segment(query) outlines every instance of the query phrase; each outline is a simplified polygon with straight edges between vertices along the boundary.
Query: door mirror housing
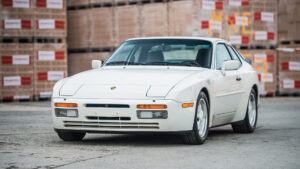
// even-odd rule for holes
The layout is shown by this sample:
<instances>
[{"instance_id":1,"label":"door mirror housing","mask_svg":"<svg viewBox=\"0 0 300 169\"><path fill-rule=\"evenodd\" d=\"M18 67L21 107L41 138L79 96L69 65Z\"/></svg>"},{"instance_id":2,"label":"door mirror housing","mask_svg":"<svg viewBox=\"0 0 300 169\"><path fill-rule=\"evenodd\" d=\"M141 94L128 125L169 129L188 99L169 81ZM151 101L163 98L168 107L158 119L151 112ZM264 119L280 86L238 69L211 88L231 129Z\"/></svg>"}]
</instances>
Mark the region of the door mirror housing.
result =
<instances>
[{"instance_id":1,"label":"door mirror housing","mask_svg":"<svg viewBox=\"0 0 300 169\"><path fill-rule=\"evenodd\" d=\"M231 60L223 62L223 63L221 71L224 76L225 74L225 72L228 71L237 70L240 66L240 62L236 60Z\"/></svg>"},{"instance_id":2,"label":"door mirror housing","mask_svg":"<svg viewBox=\"0 0 300 169\"><path fill-rule=\"evenodd\" d=\"M100 60L92 60L92 69L99 69L102 65L102 61Z\"/></svg>"}]
</instances>

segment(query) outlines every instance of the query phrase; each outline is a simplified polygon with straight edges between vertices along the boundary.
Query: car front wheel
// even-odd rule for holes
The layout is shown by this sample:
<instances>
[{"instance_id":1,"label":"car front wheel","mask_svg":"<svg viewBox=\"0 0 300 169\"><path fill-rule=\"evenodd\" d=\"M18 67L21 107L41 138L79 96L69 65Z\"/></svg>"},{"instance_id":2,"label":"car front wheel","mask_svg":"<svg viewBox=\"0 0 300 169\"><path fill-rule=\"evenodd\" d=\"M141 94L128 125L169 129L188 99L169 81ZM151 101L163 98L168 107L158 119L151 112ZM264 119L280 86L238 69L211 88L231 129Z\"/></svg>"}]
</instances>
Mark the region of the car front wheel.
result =
<instances>
[{"instance_id":1,"label":"car front wheel","mask_svg":"<svg viewBox=\"0 0 300 169\"><path fill-rule=\"evenodd\" d=\"M256 93L254 89L252 89L250 95L248 102L247 110L245 118L243 121L236 122L232 124L233 131L236 133L250 133L254 132L255 128L256 128L257 118L257 104Z\"/></svg>"},{"instance_id":2,"label":"car front wheel","mask_svg":"<svg viewBox=\"0 0 300 169\"><path fill-rule=\"evenodd\" d=\"M195 145L204 143L207 137L209 128L209 104L208 99L205 93L201 91L198 97L196 106L194 122L193 126L193 130L191 132L187 133L183 136L183 139L186 144L193 144Z\"/></svg>"},{"instance_id":3,"label":"car front wheel","mask_svg":"<svg viewBox=\"0 0 300 169\"><path fill-rule=\"evenodd\" d=\"M85 132L71 132L67 131L69 132L65 131L56 131L58 135L62 140L67 141L79 141L83 139L86 134Z\"/></svg>"}]
</instances>

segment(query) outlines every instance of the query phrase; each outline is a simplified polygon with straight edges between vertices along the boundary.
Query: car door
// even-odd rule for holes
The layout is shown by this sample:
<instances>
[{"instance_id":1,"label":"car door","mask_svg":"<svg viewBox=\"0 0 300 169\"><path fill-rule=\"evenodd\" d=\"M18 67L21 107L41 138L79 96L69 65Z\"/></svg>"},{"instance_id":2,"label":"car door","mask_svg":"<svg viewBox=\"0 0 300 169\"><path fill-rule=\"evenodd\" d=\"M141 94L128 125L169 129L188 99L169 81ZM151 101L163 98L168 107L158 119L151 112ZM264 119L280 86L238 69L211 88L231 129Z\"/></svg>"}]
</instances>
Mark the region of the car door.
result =
<instances>
[{"instance_id":1,"label":"car door","mask_svg":"<svg viewBox=\"0 0 300 169\"><path fill-rule=\"evenodd\" d=\"M245 94L246 89L244 87L248 85L245 85L247 79L243 69L243 65L238 55L233 49L231 45L226 44L226 46L230 54L232 59L235 60L239 61L240 65L240 68L236 70L232 71L226 71L227 75L234 77L235 80L233 80L233 92L235 96L235 100L236 100L234 103L235 111L237 111L241 102L241 101L246 93Z\"/></svg>"},{"instance_id":2,"label":"car door","mask_svg":"<svg viewBox=\"0 0 300 169\"><path fill-rule=\"evenodd\" d=\"M224 62L229 60L233 60L233 57L232 57L228 48L225 43L221 42L223 43L218 43L216 46L215 55L215 59L217 75L214 79L215 101L214 114L213 125L218 125L226 123L231 122L238 107L239 103L241 86L240 81L242 80L240 76L239 75L239 70L226 71L224 75L221 71L221 68Z\"/></svg>"}]
</instances>

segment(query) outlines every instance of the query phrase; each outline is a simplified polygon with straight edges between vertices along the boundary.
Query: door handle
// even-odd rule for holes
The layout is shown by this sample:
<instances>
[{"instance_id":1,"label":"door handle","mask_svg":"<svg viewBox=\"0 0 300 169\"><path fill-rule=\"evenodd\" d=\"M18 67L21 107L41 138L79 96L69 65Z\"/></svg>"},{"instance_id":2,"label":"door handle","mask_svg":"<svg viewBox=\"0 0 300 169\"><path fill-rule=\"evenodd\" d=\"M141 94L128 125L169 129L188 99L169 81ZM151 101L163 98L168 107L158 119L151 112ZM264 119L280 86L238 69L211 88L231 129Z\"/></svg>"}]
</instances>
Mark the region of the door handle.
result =
<instances>
[{"instance_id":1,"label":"door handle","mask_svg":"<svg viewBox=\"0 0 300 169\"><path fill-rule=\"evenodd\" d=\"M243 79L239 76L237 76L236 79L236 81L241 81Z\"/></svg>"}]
</instances>

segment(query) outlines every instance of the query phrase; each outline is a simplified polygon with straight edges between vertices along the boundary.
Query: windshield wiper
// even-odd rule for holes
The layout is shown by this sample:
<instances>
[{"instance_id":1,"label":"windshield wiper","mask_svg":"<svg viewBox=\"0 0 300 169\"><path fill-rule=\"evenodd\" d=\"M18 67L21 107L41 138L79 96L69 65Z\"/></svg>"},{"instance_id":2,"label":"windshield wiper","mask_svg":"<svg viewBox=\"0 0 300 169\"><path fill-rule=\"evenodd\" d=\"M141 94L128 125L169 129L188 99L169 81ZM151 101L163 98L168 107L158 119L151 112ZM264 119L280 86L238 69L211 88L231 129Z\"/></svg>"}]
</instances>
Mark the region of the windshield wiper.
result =
<instances>
[{"instance_id":1,"label":"windshield wiper","mask_svg":"<svg viewBox=\"0 0 300 169\"><path fill-rule=\"evenodd\" d=\"M145 65L143 63L133 62L120 61L117 61L113 62L109 62L104 65L118 65L122 66L131 65Z\"/></svg>"},{"instance_id":2,"label":"windshield wiper","mask_svg":"<svg viewBox=\"0 0 300 169\"><path fill-rule=\"evenodd\" d=\"M179 63L165 62L149 62L144 65L182 65Z\"/></svg>"},{"instance_id":3,"label":"windshield wiper","mask_svg":"<svg viewBox=\"0 0 300 169\"><path fill-rule=\"evenodd\" d=\"M195 61L193 61L187 60L189 61L184 61L180 63L186 66L192 66L201 67L201 65Z\"/></svg>"},{"instance_id":4,"label":"windshield wiper","mask_svg":"<svg viewBox=\"0 0 300 169\"><path fill-rule=\"evenodd\" d=\"M180 63L176 62L175 63L173 62L151 62L145 64L147 65L167 65L182 66L192 66L201 67L197 62L193 61L184 61L182 62L178 62Z\"/></svg>"}]
</instances>

